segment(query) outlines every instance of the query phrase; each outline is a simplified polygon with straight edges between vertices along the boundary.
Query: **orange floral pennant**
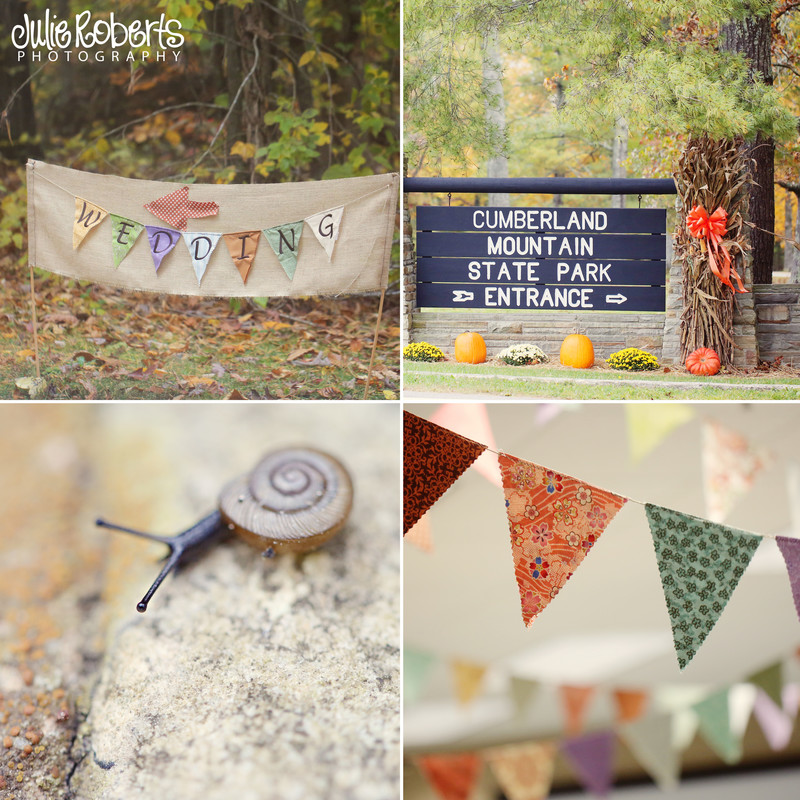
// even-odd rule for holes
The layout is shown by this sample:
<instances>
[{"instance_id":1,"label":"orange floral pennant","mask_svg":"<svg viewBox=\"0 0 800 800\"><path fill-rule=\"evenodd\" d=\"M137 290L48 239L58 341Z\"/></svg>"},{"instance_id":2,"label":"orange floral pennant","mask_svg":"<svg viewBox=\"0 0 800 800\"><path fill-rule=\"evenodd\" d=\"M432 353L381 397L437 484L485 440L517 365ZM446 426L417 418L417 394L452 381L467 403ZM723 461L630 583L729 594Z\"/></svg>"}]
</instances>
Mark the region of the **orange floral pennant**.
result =
<instances>
[{"instance_id":1,"label":"orange floral pennant","mask_svg":"<svg viewBox=\"0 0 800 800\"><path fill-rule=\"evenodd\" d=\"M627 499L551 470L506 454L501 454L499 458L511 535L512 554L521 599L523 620L528 627L563 587Z\"/></svg>"},{"instance_id":2,"label":"orange floral pennant","mask_svg":"<svg viewBox=\"0 0 800 800\"><path fill-rule=\"evenodd\" d=\"M452 754L424 756L417 759L417 765L436 793L443 800L467 800L471 793L478 779L482 765L482 761L478 753L458 753Z\"/></svg>"}]
</instances>

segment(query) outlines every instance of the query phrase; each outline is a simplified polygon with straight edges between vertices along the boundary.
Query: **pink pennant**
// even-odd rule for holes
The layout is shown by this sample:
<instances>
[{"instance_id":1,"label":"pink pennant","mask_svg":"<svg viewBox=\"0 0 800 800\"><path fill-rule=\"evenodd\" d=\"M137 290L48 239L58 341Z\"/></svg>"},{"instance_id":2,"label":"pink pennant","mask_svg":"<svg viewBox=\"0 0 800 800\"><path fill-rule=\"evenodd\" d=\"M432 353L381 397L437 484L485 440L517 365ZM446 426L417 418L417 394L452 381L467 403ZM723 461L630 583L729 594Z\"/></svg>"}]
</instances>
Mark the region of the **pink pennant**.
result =
<instances>
[{"instance_id":1,"label":"pink pennant","mask_svg":"<svg viewBox=\"0 0 800 800\"><path fill-rule=\"evenodd\" d=\"M793 720L783 709L776 705L770 697L760 688L757 692L753 711L772 751L779 751L787 747L790 740L793 728Z\"/></svg>"},{"instance_id":2,"label":"pink pennant","mask_svg":"<svg viewBox=\"0 0 800 800\"><path fill-rule=\"evenodd\" d=\"M787 567L793 598L798 616L800 619L800 539L781 536L776 536L778 546L784 558Z\"/></svg>"},{"instance_id":3,"label":"pink pennant","mask_svg":"<svg viewBox=\"0 0 800 800\"><path fill-rule=\"evenodd\" d=\"M212 201L205 202L189 201L189 186L184 186L143 206L154 215L181 231L186 231L187 222L189 218L198 218L218 215L219 205Z\"/></svg>"}]
</instances>

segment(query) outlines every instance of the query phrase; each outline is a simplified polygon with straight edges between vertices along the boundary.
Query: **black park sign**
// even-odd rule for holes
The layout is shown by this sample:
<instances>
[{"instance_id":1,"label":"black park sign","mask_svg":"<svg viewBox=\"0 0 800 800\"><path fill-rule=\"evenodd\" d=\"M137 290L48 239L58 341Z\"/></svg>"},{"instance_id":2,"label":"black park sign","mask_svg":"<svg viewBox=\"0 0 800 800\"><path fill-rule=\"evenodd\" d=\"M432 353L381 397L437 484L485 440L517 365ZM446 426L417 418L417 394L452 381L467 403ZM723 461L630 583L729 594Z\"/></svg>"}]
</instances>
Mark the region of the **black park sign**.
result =
<instances>
[{"instance_id":1,"label":"black park sign","mask_svg":"<svg viewBox=\"0 0 800 800\"><path fill-rule=\"evenodd\" d=\"M419 206L417 210L417 306L423 308L517 309L532 310L613 310L633 312L661 312L665 311L666 247L666 209L517 208Z\"/></svg>"}]
</instances>

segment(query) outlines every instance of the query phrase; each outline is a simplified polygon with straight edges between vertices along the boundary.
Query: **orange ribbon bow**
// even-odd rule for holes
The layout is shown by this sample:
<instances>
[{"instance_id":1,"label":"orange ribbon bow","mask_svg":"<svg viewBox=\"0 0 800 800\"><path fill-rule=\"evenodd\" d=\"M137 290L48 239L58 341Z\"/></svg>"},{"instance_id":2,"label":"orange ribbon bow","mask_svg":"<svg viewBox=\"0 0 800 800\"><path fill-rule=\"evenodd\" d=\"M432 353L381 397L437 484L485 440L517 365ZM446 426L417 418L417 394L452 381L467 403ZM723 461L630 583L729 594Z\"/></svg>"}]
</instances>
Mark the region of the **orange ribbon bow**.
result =
<instances>
[{"instance_id":1,"label":"orange ribbon bow","mask_svg":"<svg viewBox=\"0 0 800 800\"><path fill-rule=\"evenodd\" d=\"M687 215L687 226L690 232L695 238L706 239L708 243L708 251L709 265L713 273L724 284L729 286L733 292L747 293L738 274L732 264L732 260L727 246L721 241L727 230L727 213L722 207L718 207L710 216L702 206L696 204ZM738 290L734 287L730 280L731 274L740 286Z\"/></svg>"}]
</instances>

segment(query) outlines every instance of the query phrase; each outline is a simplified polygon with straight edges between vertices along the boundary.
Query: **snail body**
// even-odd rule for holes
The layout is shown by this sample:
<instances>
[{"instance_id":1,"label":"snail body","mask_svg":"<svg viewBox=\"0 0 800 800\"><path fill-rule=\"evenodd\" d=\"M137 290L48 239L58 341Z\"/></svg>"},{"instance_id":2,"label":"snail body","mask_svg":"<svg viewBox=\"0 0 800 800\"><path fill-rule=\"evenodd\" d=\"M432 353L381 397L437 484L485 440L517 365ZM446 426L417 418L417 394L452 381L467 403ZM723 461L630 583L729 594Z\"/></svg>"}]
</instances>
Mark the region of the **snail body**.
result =
<instances>
[{"instance_id":1,"label":"snail body","mask_svg":"<svg viewBox=\"0 0 800 800\"><path fill-rule=\"evenodd\" d=\"M286 552L303 553L315 549L329 540L344 526L352 505L352 484L349 474L337 459L321 451L305 447L291 447L269 453L247 474L229 482L220 493L218 508L187 529L173 536L160 536L127 528L98 519L96 525L165 543L170 548L170 552L160 573L136 608L143 613L164 578L175 568L188 552L207 544L227 530L235 533L268 558Z\"/></svg>"}]
</instances>

